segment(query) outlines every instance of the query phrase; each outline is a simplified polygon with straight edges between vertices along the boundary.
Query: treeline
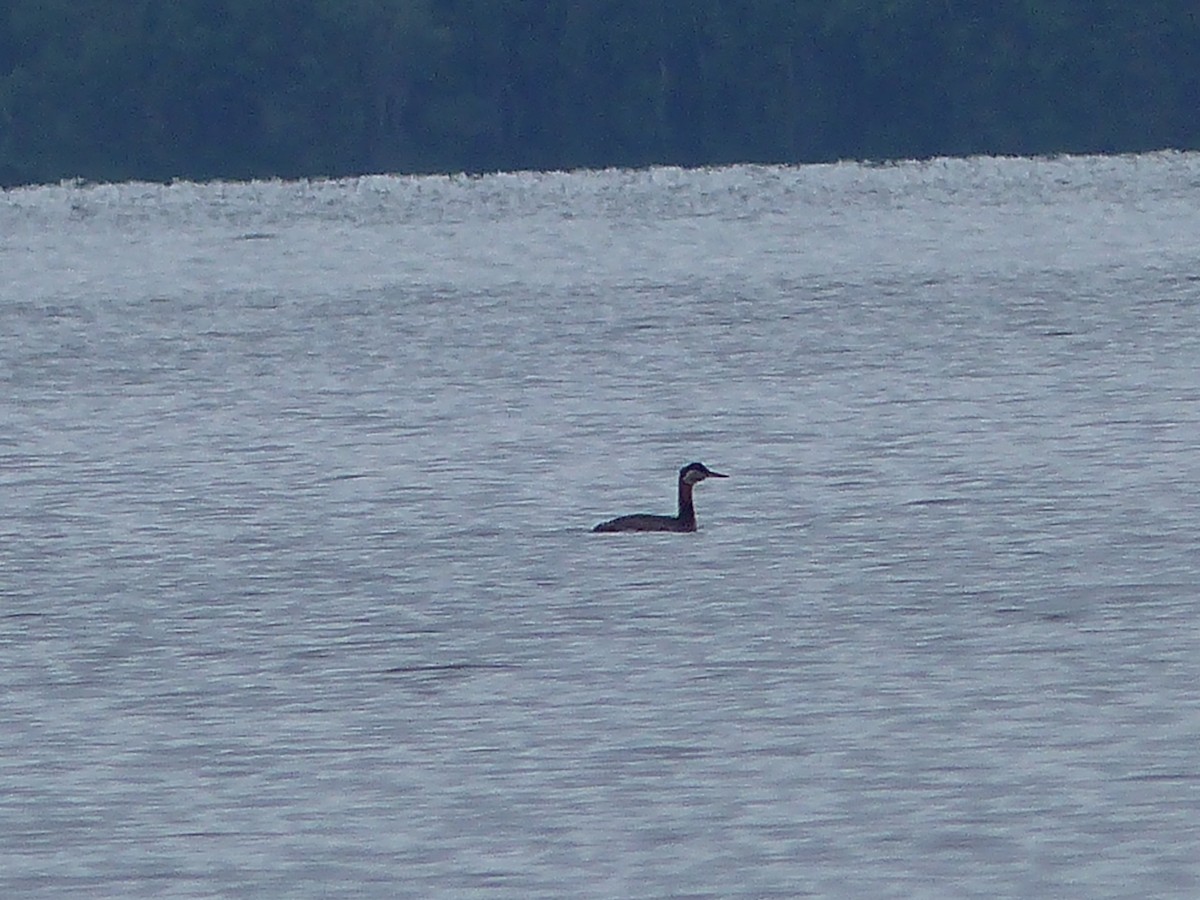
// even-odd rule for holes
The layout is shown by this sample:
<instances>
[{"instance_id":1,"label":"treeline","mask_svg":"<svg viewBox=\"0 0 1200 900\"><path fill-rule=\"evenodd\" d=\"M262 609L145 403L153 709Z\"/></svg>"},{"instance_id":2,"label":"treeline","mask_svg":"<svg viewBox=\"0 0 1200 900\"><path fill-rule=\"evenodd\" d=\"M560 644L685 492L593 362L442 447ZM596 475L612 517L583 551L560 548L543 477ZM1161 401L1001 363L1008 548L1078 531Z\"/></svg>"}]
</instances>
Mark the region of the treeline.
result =
<instances>
[{"instance_id":1,"label":"treeline","mask_svg":"<svg viewBox=\"0 0 1200 900\"><path fill-rule=\"evenodd\" d=\"M9 185L74 177L97 180L336 175L380 171L443 171L913 157L991 153L1111 152L1200 147L1200 9L1194 0L179 0L5 0L0 5L0 183Z\"/></svg>"}]
</instances>

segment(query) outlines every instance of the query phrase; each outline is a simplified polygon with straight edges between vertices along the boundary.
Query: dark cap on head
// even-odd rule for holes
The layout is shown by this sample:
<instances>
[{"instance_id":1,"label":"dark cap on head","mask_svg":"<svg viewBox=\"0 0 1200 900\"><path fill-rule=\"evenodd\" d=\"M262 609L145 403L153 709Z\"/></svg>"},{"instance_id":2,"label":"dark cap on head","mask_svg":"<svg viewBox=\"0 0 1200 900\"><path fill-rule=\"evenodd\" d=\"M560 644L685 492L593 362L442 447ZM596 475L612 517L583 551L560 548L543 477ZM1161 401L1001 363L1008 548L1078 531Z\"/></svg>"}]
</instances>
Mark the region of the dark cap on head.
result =
<instances>
[{"instance_id":1,"label":"dark cap on head","mask_svg":"<svg viewBox=\"0 0 1200 900\"><path fill-rule=\"evenodd\" d=\"M727 475L711 470L701 463L697 462L693 462L682 467L679 474L680 479L694 484L709 477L727 478Z\"/></svg>"}]
</instances>

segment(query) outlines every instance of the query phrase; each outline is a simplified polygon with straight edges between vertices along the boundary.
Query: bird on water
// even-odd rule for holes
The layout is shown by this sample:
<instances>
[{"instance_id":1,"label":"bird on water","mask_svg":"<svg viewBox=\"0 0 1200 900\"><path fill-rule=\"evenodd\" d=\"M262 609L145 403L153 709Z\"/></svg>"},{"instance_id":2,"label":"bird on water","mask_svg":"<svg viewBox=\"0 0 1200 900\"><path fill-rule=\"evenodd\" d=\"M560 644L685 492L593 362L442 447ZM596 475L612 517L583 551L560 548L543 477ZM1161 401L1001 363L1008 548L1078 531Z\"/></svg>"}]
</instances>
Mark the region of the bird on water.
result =
<instances>
[{"instance_id":1,"label":"bird on water","mask_svg":"<svg viewBox=\"0 0 1200 900\"><path fill-rule=\"evenodd\" d=\"M674 516L639 514L621 516L599 524L593 528L593 532L624 532L645 531L668 532L695 532L697 527L693 499L693 486L710 477L724 478L728 476L709 469L701 463L693 462L680 469L678 481L678 513Z\"/></svg>"}]
</instances>

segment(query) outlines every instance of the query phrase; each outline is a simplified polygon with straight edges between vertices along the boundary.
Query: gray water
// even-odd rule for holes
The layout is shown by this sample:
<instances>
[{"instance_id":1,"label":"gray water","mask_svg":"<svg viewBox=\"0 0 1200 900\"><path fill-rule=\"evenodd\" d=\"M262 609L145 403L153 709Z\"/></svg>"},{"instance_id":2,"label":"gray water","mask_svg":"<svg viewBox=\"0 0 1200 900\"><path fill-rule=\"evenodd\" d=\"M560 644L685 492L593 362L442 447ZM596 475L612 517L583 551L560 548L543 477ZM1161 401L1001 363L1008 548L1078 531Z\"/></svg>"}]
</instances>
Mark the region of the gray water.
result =
<instances>
[{"instance_id":1,"label":"gray water","mask_svg":"<svg viewBox=\"0 0 1200 900\"><path fill-rule=\"evenodd\" d=\"M982 159L905 164L405 178L299 183L50 186L0 193L0 895L18 896L561 897L1193 897L1200 894L1200 154L1118 158ZM673 512L676 470L695 458L732 476L698 487L696 535L594 535L590 525L621 512Z\"/></svg>"}]
</instances>

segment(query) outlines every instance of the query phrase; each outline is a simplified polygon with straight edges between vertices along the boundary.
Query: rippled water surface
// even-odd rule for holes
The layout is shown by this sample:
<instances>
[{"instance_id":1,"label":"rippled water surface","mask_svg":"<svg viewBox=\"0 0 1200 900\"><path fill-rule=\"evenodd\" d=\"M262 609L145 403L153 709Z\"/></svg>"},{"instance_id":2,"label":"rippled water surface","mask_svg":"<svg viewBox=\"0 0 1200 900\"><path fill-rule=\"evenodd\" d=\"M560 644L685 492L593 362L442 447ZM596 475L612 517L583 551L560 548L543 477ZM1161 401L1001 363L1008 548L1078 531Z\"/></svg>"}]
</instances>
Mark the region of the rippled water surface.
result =
<instances>
[{"instance_id":1,"label":"rippled water surface","mask_svg":"<svg viewBox=\"0 0 1200 900\"><path fill-rule=\"evenodd\" d=\"M57 186L0 193L0 889L4 896L746 897L1196 897L1200 885L1200 155L936 162L879 167L739 168L298 183ZM696 458L732 476L698 486L696 535L592 535L590 525L621 512L672 512L677 467Z\"/></svg>"}]
</instances>

